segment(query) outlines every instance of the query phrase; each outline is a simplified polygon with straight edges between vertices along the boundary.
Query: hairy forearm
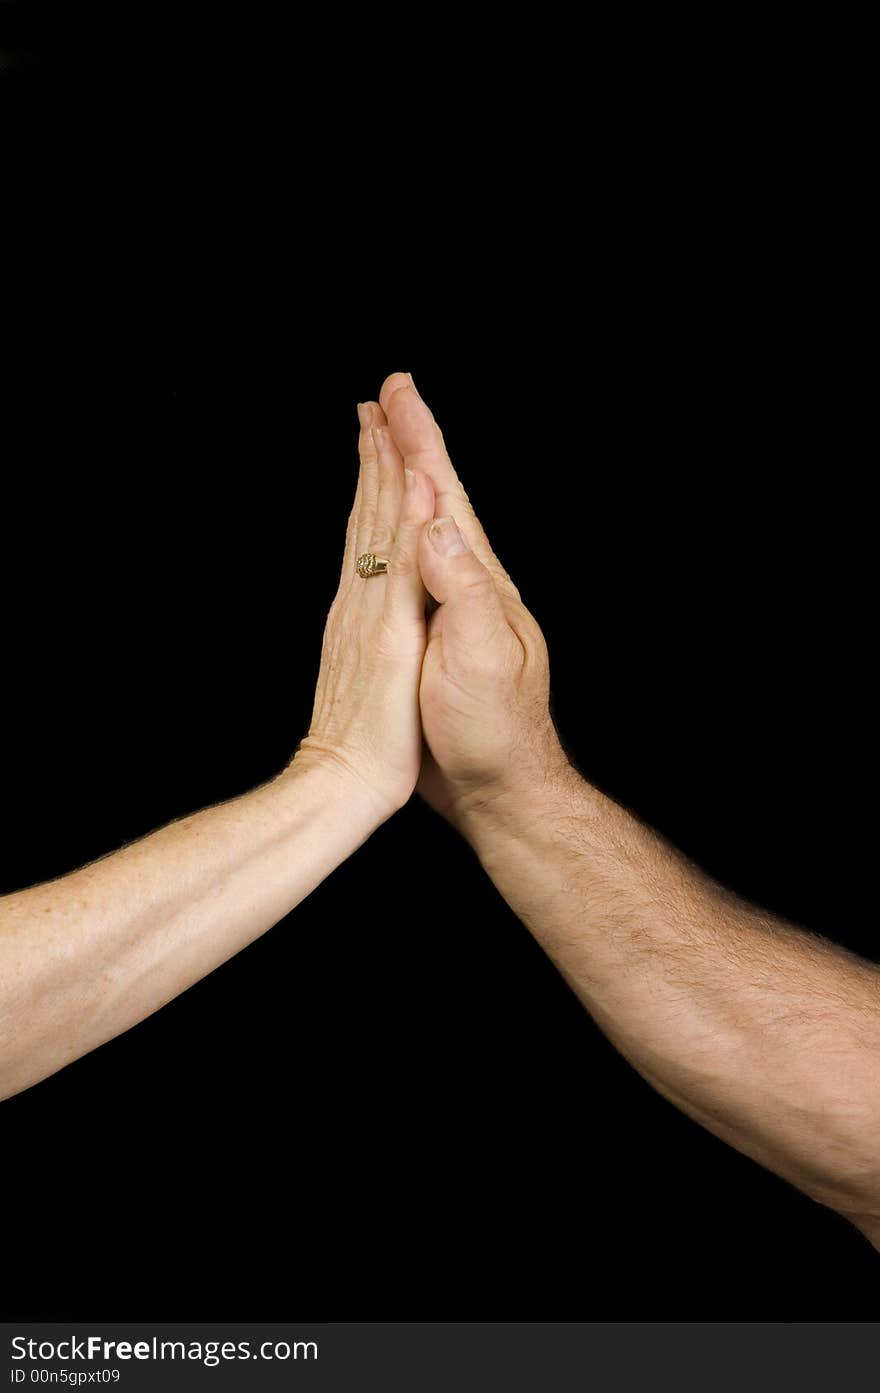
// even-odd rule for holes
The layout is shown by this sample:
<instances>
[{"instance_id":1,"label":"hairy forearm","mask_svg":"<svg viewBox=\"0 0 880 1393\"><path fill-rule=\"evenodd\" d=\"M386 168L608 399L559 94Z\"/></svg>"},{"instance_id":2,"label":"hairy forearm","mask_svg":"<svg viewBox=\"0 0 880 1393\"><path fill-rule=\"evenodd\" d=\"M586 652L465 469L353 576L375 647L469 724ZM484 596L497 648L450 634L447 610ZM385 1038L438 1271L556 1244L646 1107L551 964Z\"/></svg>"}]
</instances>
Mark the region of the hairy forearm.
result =
<instances>
[{"instance_id":1,"label":"hairy forearm","mask_svg":"<svg viewBox=\"0 0 880 1393\"><path fill-rule=\"evenodd\" d=\"M664 1095L720 1137L791 1180L815 1198L850 1215L877 1243L880 1220L880 971L831 944L746 904L711 881L648 829L569 771L530 799L504 796L472 801L458 822L502 894L557 964L595 1019L633 1065Z\"/></svg>"},{"instance_id":2,"label":"hairy forearm","mask_svg":"<svg viewBox=\"0 0 880 1393\"><path fill-rule=\"evenodd\" d=\"M218 966L282 918L365 839L381 820L366 790L351 788L334 768L295 763L282 775L247 795L191 815L61 879L0 899L0 1098L18 1092L135 1024Z\"/></svg>"}]
</instances>

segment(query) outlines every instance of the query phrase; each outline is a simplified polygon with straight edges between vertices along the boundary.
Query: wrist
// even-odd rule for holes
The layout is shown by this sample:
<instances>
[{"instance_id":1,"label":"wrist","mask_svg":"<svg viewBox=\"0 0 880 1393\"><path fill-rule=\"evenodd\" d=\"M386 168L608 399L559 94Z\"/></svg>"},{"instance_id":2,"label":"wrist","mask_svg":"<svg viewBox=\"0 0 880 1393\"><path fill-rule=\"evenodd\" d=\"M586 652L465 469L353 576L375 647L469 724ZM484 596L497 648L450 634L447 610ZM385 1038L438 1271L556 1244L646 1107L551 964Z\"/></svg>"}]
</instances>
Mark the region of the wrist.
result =
<instances>
[{"instance_id":1,"label":"wrist","mask_svg":"<svg viewBox=\"0 0 880 1393\"><path fill-rule=\"evenodd\" d=\"M310 782L329 805L337 805L348 812L352 819L374 830L398 810L399 804L354 765L331 749L310 744L307 740L302 742L293 759L277 778L287 784L292 784L304 779Z\"/></svg>"},{"instance_id":2,"label":"wrist","mask_svg":"<svg viewBox=\"0 0 880 1393\"><path fill-rule=\"evenodd\" d=\"M466 840L476 845L482 837L495 831L520 835L539 818L588 786L570 763L554 732L552 737L528 757L522 757L510 765L503 773L492 778L475 781L457 792L451 802L446 815Z\"/></svg>"},{"instance_id":3,"label":"wrist","mask_svg":"<svg viewBox=\"0 0 880 1393\"><path fill-rule=\"evenodd\" d=\"M512 871L529 882L540 879L551 864L566 864L571 853L602 859L605 839L606 800L567 762L528 786L491 790L470 799L455 825L476 854L484 870L494 882L508 879Z\"/></svg>"}]
</instances>

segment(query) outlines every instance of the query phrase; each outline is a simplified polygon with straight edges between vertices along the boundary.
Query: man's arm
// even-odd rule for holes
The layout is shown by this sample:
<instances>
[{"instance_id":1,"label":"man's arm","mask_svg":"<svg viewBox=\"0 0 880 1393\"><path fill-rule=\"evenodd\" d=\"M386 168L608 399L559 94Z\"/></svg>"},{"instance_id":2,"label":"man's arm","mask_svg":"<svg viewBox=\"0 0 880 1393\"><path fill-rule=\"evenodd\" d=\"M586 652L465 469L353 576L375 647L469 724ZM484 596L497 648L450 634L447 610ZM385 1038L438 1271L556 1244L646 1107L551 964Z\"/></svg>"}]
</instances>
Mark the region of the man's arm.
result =
<instances>
[{"instance_id":1,"label":"man's arm","mask_svg":"<svg viewBox=\"0 0 880 1393\"><path fill-rule=\"evenodd\" d=\"M602 1029L626 1057L657 1090L715 1134L853 1220L880 1246L880 970L822 939L779 920L722 889L636 820L568 769L529 798L521 788L462 799L455 819L501 893L553 959Z\"/></svg>"},{"instance_id":2,"label":"man's arm","mask_svg":"<svg viewBox=\"0 0 880 1393\"><path fill-rule=\"evenodd\" d=\"M62 879L0 899L0 1099L25 1088L146 1017L245 946L285 915L410 796L418 774L422 744L417 695L425 638L424 593L416 559L419 535L434 506L430 480L417 470L406 476L377 402L360 404L360 477L348 528L339 587L327 623L310 730L290 768L263 787L225 804L198 812ZM362 552L388 549L389 573L367 581L356 575L356 559Z\"/></svg>"},{"instance_id":3,"label":"man's arm","mask_svg":"<svg viewBox=\"0 0 880 1393\"><path fill-rule=\"evenodd\" d=\"M409 378L395 373L379 395L403 458L431 474L438 513L422 540L418 559L427 588L439 605L430 622L420 695L423 725L432 757L423 768L420 790L469 840L502 894L552 957L594 1017L623 1053L660 1092L726 1141L793 1181L813 1197L845 1213L880 1247L880 969L739 900L711 881L650 831L583 781L568 764L548 714L549 671L543 635L493 551L446 453L442 434Z\"/></svg>"}]
</instances>

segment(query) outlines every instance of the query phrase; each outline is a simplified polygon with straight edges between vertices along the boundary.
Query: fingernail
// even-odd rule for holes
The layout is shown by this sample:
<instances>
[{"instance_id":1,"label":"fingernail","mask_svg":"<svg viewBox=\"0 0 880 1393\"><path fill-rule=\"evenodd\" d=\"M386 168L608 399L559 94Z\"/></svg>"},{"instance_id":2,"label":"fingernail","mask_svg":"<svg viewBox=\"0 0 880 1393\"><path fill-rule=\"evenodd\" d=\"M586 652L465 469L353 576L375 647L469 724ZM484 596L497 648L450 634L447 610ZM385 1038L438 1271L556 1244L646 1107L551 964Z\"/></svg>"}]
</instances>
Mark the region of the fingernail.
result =
<instances>
[{"instance_id":1,"label":"fingernail","mask_svg":"<svg viewBox=\"0 0 880 1393\"><path fill-rule=\"evenodd\" d=\"M357 403L357 411L359 422L362 428L366 429L370 426L372 418L372 402Z\"/></svg>"},{"instance_id":2,"label":"fingernail","mask_svg":"<svg viewBox=\"0 0 880 1393\"><path fill-rule=\"evenodd\" d=\"M413 377L411 373L407 373L407 377L408 377L411 388L419 395L418 390L414 381Z\"/></svg>"},{"instance_id":3,"label":"fingernail","mask_svg":"<svg viewBox=\"0 0 880 1393\"><path fill-rule=\"evenodd\" d=\"M415 471L405 466L405 487L406 491L410 491L415 487L416 481Z\"/></svg>"},{"instance_id":4,"label":"fingernail","mask_svg":"<svg viewBox=\"0 0 880 1393\"><path fill-rule=\"evenodd\" d=\"M442 556L449 558L465 553L469 549L452 516L436 519L429 528L429 538L435 550Z\"/></svg>"}]
</instances>

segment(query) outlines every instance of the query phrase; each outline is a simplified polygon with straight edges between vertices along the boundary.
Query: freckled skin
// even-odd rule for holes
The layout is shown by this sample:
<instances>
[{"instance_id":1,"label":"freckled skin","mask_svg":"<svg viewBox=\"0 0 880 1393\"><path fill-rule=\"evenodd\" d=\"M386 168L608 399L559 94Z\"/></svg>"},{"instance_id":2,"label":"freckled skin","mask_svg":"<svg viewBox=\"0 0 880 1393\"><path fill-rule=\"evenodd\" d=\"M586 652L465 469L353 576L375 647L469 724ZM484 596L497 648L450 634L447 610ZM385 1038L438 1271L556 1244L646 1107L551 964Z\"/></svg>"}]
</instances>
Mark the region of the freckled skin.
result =
<instances>
[{"instance_id":1,"label":"freckled skin","mask_svg":"<svg viewBox=\"0 0 880 1393\"><path fill-rule=\"evenodd\" d=\"M425 474L406 475L377 402L360 405L359 479L347 533L338 591L327 620L312 725L290 766L267 784L242 797L182 819L67 877L0 899L0 1098L20 1091L141 1020L275 924L410 797L418 775L421 747L417 692L425 641L424 594L416 557L419 533L433 514L433 490ZM365 580L355 575L356 559L380 537L389 538L390 573Z\"/></svg>"},{"instance_id":2,"label":"freckled skin","mask_svg":"<svg viewBox=\"0 0 880 1393\"><path fill-rule=\"evenodd\" d=\"M311 727L289 769L252 793L179 821L68 877L0 899L0 1098L27 1087L148 1015L277 922L407 800L414 787L466 837L499 890L559 968L602 1029L653 1086L707 1128L848 1217L880 1248L880 973L877 968L728 894L570 768L548 714L549 668L544 637L494 553L446 453L438 426L407 375L392 374L376 402L359 407L361 467L337 595L328 617ZM389 574L357 578L357 557L388 550ZM35 933L35 919L47 914L58 922Z\"/></svg>"}]
</instances>

